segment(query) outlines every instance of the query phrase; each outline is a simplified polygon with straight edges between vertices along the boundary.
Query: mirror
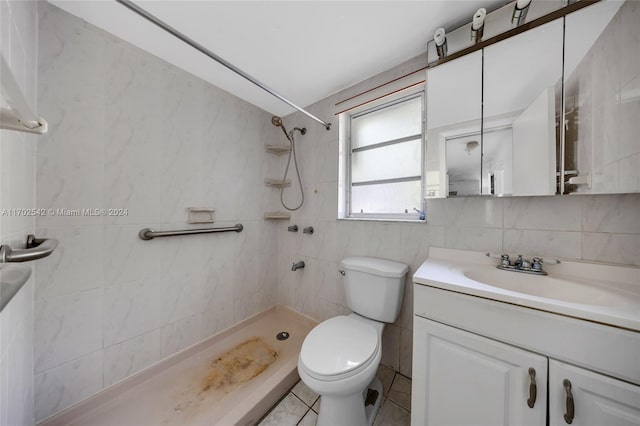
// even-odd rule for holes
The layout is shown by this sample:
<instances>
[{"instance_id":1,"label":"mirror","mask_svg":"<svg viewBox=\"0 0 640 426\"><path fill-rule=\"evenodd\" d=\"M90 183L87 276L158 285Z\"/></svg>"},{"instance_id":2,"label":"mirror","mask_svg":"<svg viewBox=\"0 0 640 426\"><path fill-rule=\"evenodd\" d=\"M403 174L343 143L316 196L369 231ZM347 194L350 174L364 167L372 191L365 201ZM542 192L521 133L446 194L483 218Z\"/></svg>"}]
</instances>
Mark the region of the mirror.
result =
<instances>
[{"instance_id":1,"label":"mirror","mask_svg":"<svg viewBox=\"0 0 640 426\"><path fill-rule=\"evenodd\" d=\"M526 196L556 194L556 165L560 144L559 119L561 115L563 54L563 20L559 19L491 45L484 49L482 160L481 194L502 196L511 195Z\"/></svg>"},{"instance_id":2,"label":"mirror","mask_svg":"<svg viewBox=\"0 0 640 426\"><path fill-rule=\"evenodd\" d=\"M640 25L640 1L603 0L592 4L571 4L575 10L565 16L488 45L481 49L427 69L427 117L426 198L475 195L520 196L571 194L640 193ZM452 32L452 38L459 31L468 35L467 26Z\"/></svg>"},{"instance_id":3,"label":"mirror","mask_svg":"<svg viewBox=\"0 0 640 426\"><path fill-rule=\"evenodd\" d=\"M628 0L624 2L611 0L598 3L566 16L565 49L565 113L566 127L563 175L561 182L561 193L621 193L640 192L640 2Z\"/></svg>"},{"instance_id":4,"label":"mirror","mask_svg":"<svg viewBox=\"0 0 640 426\"><path fill-rule=\"evenodd\" d=\"M443 198L448 196L479 195L481 172L480 165L481 149L482 79L482 51L478 51L427 70L427 128L426 177L426 198Z\"/></svg>"}]
</instances>

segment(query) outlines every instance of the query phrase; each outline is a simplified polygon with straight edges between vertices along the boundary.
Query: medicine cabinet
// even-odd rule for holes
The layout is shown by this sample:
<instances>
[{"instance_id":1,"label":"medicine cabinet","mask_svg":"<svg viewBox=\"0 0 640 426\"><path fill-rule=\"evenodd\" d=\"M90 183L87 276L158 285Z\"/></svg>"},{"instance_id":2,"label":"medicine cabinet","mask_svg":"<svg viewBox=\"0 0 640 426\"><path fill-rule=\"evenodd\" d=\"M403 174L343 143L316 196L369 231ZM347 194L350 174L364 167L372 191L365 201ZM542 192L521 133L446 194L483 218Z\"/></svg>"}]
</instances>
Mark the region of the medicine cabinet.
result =
<instances>
[{"instance_id":1,"label":"medicine cabinet","mask_svg":"<svg viewBox=\"0 0 640 426\"><path fill-rule=\"evenodd\" d=\"M434 61L427 70L427 113L426 198L439 198L462 196L539 196L582 193L623 193L640 192L640 51L640 1L603 0L595 3L572 4L570 13L552 12L560 17L552 20L542 17L531 23L531 27L487 40L470 53L459 52L452 58Z\"/></svg>"}]
</instances>

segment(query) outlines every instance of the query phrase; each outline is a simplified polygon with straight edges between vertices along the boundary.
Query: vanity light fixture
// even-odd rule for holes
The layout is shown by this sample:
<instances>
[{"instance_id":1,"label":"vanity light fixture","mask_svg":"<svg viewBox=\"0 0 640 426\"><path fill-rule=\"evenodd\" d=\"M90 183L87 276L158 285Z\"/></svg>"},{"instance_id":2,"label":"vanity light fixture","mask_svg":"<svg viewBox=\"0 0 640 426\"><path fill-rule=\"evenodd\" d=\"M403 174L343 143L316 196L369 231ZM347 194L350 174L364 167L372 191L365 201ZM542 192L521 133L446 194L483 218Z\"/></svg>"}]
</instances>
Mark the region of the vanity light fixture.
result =
<instances>
[{"instance_id":1,"label":"vanity light fixture","mask_svg":"<svg viewBox=\"0 0 640 426\"><path fill-rule=\"evenodd\" d=\"M435 32L434 37L434 41L436 46L436 50L439 58L441 59L447 56L447 45L446 34L444 28L438 28Z\"/></svg>"},{"instance_id":2,"label":"vanity light fixture","mask_svg":"<svg viewBox=\"0 0 640 426\"><path fill-rule=\"evenodd\" d=\"M484 22L486 15L486 8L479 8L473 16L472 24L471 29L471 41L475 44L482 40L484 27Z\"/></svg>"},{"instance_id":3,"label":"vanity light fixture","mask_svg":"<svg viewBox=\"0 0 640 426\"><path fill-rule=\"evenodd\" d=\"M517 0L514 9L512 17L512 26L518 26L524 23L528 11L532 0Z\"/></svg>"}]
</instances>

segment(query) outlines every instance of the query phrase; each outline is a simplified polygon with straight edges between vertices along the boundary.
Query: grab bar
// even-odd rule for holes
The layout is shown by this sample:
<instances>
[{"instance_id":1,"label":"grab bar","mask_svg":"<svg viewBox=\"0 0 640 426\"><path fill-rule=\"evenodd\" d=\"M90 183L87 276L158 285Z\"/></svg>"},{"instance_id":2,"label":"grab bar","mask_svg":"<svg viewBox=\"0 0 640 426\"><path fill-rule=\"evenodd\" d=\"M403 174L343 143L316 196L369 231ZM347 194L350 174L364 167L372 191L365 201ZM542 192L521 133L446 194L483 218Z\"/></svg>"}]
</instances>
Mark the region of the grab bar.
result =
<instances>
[{"instance_id":1,"label":"grab bar","mask_svg":"<svg viewBox=\"0 0 640 426\"><path fill-rule=\"evenodd\" d=\"M141 230L138 235L143 240L150 240L157 237L162 237L197 234L211 233L230 232L234 231L238 233L243 231L243 224L237 224L231 227L209 228L203 228L189 229L166 231L157 231L151 228L145 228Z\"/></svg>"},{"instance_id":2,"label":"grab bar","mask_svg":"<svg viewBox=\"0 0 640 426\"><path fill-rule=\"evenodd\" d=\"M58 244L57 239L38 239L31 233L27 238L26 249L18 249L14 250L8 245L4 245L0 246L0 262L4 263L11 262L22 262L40 259L49 256L54 251Z\"/></svg>"}]
</instances>

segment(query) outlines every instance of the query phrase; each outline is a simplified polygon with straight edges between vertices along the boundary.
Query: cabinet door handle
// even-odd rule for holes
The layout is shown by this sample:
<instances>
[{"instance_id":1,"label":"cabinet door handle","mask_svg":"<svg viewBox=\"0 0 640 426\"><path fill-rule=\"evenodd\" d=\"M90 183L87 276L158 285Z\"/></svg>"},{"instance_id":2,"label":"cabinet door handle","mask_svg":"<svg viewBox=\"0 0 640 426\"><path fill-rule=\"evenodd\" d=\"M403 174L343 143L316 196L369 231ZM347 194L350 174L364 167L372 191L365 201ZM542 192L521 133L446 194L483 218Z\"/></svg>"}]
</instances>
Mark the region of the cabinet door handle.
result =
<instances>
[{"instance_id":1,"label":"cabinet door handle","mask_svg":"<svg viewBox=\"0 0 640 426\"><path fill-rule=\"evenodd\" d=\"M575 410L574 405L574 401L571 390L572 386L570 381L564 378L563 384L566 394L566 412L564 415L564 419L567 424L571 424L574 418Z\"/></svg>"},{"instance_id":2,"label":"cabinet door handle","mask_svg":"<svg viewBox=\"0 0 640 426\"><path fill-rule=\"evenodd\" d=\"M536 374L536 372L534 368L530 368L529 367L528 372L530 379L529 393L529 397L527 401L527 405L531 408L533 408L535 404L537 396L537 387L535 378Z\"/></svg>"}]
</instances>

